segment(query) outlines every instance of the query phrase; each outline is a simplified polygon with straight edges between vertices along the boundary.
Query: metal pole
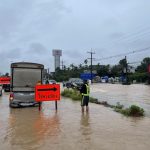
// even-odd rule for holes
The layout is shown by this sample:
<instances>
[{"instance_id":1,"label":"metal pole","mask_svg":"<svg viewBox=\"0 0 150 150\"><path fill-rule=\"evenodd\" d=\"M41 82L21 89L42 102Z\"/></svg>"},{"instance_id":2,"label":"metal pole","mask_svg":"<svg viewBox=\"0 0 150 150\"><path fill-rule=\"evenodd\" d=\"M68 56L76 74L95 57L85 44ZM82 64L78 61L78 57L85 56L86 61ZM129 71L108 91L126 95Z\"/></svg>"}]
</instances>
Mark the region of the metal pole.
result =
<instances>
[{"instance_id":1,"label":"metal pole","mask_svg":"<svg viewBox=\"0 0 150 150\"><path fill-rule=\"evenodd\" d=\"M57 111L57 101L55 101L55 108Z\"/></svg>"},{"instance_id":2,"label":"metal pole","mask_svg":"<svg viewBox=\"0 0 150 150\"><path fill-rule=\"evenodd\" d=\"M91 57L87 59L90 59L91 61L90 73L91 75L91 84L92 82L92 78L93 66L92 62L93 60L93 54L95 54L94 51L93 53L91 48L91 52L87 52L90 53Z\"/></svg>"},{"instance_id":3,"label":"metal pole","mask_svg":"<svg viewBox=\"0 0 150 150\"><path fill-rule=\"evenodd\" d=\"M39 111L41 111L41 102L39 102Z\"/></svg>"},{"instance_id":4,"label":"metal pole","mask_svg":"<svg viewBox=\"0 0 150 150\"><path fill-rule=\"evenodd\" d=\"M126 83L128 83L128 68L127 57L125 55L125 59L126 67L125 65L126 73Z\"/></svg>"},{"instance_id":5,"label":"metal pole","mask_svg":"<svg viewBox=\"0 0 150 150\"><path fill-rule=\"evenodd\" d=\"M93 70L92 65L92 51L91 54L91 84L92 82L92 68Z\"/></svg>"}]
</instances>

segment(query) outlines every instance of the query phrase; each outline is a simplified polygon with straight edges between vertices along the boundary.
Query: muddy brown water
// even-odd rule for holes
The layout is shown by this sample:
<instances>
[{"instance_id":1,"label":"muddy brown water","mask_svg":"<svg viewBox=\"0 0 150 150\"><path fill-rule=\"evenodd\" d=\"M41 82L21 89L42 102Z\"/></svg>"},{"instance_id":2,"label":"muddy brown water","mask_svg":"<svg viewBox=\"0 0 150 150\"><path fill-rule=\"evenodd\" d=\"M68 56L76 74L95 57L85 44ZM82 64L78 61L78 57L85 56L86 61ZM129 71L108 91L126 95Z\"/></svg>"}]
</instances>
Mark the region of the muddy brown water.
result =
<instances>
[{"instance_id":1,"label":"muddy brown water","mask_svg":"<svg viewBox=\"0 0 150 150\"><path fill-rule=\"evenodd\" d=\"M4 93L2 97L0 97L0 150L47 150L51 149L56 150L108 150L149 150L150 146L150 118L146 116L141 118L126 117L120 114L115 112L111 109L103 106L90 103L90 109L89 113L82 114L80 110L80 103L62 97L61 101L58 104L58 112L55 111L55 102L47 102L43 103L42 110L43 111L39 112L37 107L31 108L27 108L15 109L9 108L8 98L9 94ZM100 87L98 90L104 92L105 88ZM95 92L97 90L97 85L93 85Z\"/></svg>"},{"instance_id":2,"label":"muddy brown water","mask_svg":"<svg viewBox=\"0 0 150 150\"><path fill-rule=\"evenodd\" d=\"M145 109L146 115L150 117L150 85L136 84L127 85L115 84L109 84L103 83L105 84L93 84L91 90L91 95L94 97L98 98L99 101L106 101L110 104L116 105L115 104L118 102L126 107L127 107L133 104L137 105Z\"/></svg>"}]
</instances>

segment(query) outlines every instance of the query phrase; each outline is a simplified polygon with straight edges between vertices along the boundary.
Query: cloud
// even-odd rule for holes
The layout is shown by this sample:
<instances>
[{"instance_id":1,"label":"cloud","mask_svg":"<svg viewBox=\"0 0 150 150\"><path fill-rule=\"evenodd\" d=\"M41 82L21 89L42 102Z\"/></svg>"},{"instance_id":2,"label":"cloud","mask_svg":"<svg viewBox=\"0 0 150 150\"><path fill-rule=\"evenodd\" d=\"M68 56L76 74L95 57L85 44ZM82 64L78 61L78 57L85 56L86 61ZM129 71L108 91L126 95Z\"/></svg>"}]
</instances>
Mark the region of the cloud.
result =
<instances>
[{"instance_id":1,"label":"cloud","mask_svg":"<svg viewBox=\"0 0 150 150\"><path fill-rule=\"evenodd\" d=\"M27 50L27 53L38 55L40 56L46 53L47 53L47 48L46 50L45 46L40 43L31 43L29 47L29 50Z\"/></svg>"},{"instance_id":2,"label":"cloud","mask_svg":"<svg viewBox=\"0 0 150 150\"><path fill-rule=\"evenodd\" d=\"M1 71L5 72L9 70L9 63L13 61L31 61L43 63L47 67L51 68L53 71L54 61L51 51L58 48L63 50L63 54L61 58L65 61L67 66L72 63L77 64L84 62L85 59L90 57L87 51L89 51L93 48L96 53L93 57L98 58L106 57L129 51L133 49L135 50L149 46L150 30L150 21L149 17L150 9L149 10L150 1L144 0L143 1L131 0L122 1L118 0L92 0L94 1L86 0L79 1L71 0L12 0L14 1L7 0L3 1L1 0L0 7L0 19L1 23L0 28L0 57L1 63L0 65ZM105 60L105 63L118 63L119 57L115 60ZM147 50L147 54L140 56L149 56L149 52ZM135 55L129 59L137 59Z\"/></svg>"},{"instance_id":3,"label":"cloud","mask_svg":"<svg viewBox=\"0 0 150 150\"><path fill-rule=\"evenodd\" d=\"M125 34L121 32L115 32L109 35L110 39L118 39L122 38Z\"/></svg>"}]
</instances>

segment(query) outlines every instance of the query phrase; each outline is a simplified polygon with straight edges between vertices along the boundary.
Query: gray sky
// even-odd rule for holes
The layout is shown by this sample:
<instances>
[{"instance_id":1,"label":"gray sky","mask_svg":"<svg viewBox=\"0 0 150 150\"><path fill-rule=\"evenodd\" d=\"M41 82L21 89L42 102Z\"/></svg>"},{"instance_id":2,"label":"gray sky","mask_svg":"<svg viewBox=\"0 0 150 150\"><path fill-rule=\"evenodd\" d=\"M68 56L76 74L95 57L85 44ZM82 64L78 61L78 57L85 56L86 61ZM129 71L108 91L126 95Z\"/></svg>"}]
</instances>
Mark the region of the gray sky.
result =
<instances>
[{"instance_id":1,"label":"gray sky","mask_svg":"<svg viewBox=\"0 0 150 150\"><path fill-rule=\"evenodd\" d=\"M83 63L85 59L91 56L86 52L92 49L97 53L93 56L98 59L105 57L140 49L150 46L150 16L149 18L150 10L150 0L4 0L0 0L0 72L6 73L10 71L9 67L11 62L24 61L36 62L44 64L45 68L49 68L52 72L54 68L54 59L52 55L52 49L62 49L63 53L62 59L65 61L65 65L67 66L72 63L77 64ZM145 57L150 56L150 50L147 51L128 56L129 62L142 60ZM113 64L117 63L122 57L93 62L96 64L98 63L105 64L109 63Z\"/></svg>"}]
</instances>

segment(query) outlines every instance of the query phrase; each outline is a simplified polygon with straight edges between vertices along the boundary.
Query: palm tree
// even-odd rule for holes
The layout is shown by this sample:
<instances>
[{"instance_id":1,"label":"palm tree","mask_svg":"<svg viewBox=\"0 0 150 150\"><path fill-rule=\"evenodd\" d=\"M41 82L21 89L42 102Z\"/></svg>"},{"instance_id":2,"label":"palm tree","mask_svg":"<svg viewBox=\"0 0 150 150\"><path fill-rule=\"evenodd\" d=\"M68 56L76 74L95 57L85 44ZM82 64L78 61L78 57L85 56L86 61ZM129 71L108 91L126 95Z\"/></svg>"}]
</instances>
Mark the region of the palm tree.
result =
<instances>
[{"instance_id":1,"label":"palm tree","mask_svg":"<svg viewBox=\"0 0 150 150\"><path fill-rule=\"evenodd\" d=\"M73 71L75 67L74 64L70 64L70 67Z\"/></svg>"}]
</instances>

